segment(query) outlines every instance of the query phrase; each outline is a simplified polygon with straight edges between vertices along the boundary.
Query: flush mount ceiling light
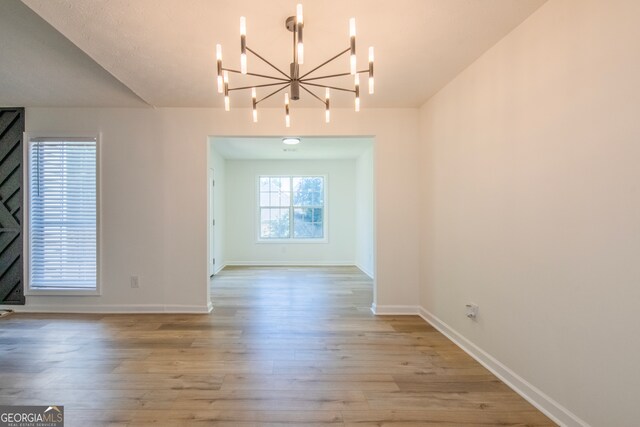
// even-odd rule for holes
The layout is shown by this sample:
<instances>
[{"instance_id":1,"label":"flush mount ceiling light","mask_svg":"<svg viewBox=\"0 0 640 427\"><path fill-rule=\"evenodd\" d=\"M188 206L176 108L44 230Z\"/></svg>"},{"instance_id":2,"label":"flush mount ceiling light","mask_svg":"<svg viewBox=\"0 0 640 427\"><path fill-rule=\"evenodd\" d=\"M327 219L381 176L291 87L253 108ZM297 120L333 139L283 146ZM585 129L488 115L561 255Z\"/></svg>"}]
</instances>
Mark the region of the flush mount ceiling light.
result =
<instances>
[{"instance_id":1,"label":"flush mount ceiling light","mask_svg":"<svg viewBox=\"0 0 640 427\"><path fill-rule=\"evenodd\" d=\"M217 89L219 93L224 93L224 103L226 112L230 110L230 91L251 90L252 104L252 115L254 123L258 121L257 105L263 101L287 89L284 94L285 122L286 127L290 127L290 100L295 101L300 100L300 88L325 105L325 122L330 123L330 91L335 90L354 93L354 111L360 111L360 83L359 74L368 73L368 94L374 94L374 72L373 68L374 56L373 47L369 47L369 64L368 69L358 71L356 67L356 34L355 17L349 20L350 46L324 62L301 75L300 65L304 63L303 31L304 27L302 4L298 4L296 10L296 16L288 17L285 23L287 29L293 33L293 61L290 65L288 75L249 47L246 40L247 26L245 17L240 17L240 71L223 67L222 62L222 48L220 44L216 44L217 74ZM346 53L350 53L349 71L343 73L315 76L314 73ZM243 74L276 81L252 86L229 87L229 73ZM252 54L278 72L278 76L267 75L248 72L247 57L247 52ZM353 89L334 86L322 83L326 79L348 76L353 76ZM257 88L273 88L277 89L258 99ZM324 100L313 92L317 89L324 90Z\"/></svg>"},{"instance_id":2,"label":"flush mount ceiling light","mask_svg":"<svg viewBox=\"0 0 640 427\"><path fill-rule=\"evenodd\" d=\"M288 145L296 145L300 143L300 139L298 138L283 138L282 143Z\"/></svg>"}]
</instances>

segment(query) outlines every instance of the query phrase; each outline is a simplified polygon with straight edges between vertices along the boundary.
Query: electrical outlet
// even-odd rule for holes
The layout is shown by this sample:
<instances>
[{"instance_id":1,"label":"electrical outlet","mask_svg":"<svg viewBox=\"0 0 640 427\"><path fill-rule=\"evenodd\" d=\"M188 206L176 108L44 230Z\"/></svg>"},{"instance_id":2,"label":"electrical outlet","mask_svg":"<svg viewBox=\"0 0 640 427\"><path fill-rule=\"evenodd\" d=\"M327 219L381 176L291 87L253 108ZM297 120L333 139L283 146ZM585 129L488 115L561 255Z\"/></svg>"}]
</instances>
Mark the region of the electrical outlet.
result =
<instances>
[{"instance_id":1,"label":"electrical outlet","mask_svg":"<svg viewBox=\"0 0 640 427\"><path fill-rule=\"evenodd\" d=\"M469 319L475 320L477 317L479 308L477 304L472 303L468 303L465 307L466 307L466 317L471 318Z\"/></svg>"},{"instance_id":2,"label":"electrical outlet","mask_svg":"<svg viewBox=\"0 0 640 427\"><path fill-rule=\"evenodd\" d=\"M130 284L131 288L136 288L136 289L140 287L139 278L138 276L131 276L130 279Z\"/></svg>"}]
</instances>

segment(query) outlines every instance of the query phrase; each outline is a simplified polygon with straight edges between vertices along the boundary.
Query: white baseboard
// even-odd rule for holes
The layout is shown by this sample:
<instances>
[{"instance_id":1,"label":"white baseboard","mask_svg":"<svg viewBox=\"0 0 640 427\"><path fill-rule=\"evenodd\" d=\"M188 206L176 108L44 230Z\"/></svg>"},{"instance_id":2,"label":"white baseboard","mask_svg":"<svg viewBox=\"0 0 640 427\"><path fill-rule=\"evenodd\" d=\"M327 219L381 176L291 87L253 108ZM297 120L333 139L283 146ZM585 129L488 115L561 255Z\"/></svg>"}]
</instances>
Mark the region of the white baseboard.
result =
<instances>
[{"instance_id":1,"label":"white baseboard","mask_svg":"<svg viewBox=\"0 0 640 427\"><path fill-rule=\"evenodd\" d=\"M81 313L85 314L90 313L110 314L123 313L133 314L138 313L170 313L179 314L196 313L207 314L211 312L213 308L211 303L205 306L183 305L153 305L143 304L121 305L37 305L10 306L15 312L24 313Z\"/></svg>"},{"instance_id":2,"label":"white baseboard","mask_svg":"<svg viewBox=\"0 0 640 427\"><path fill-rule=\"evenodd\" d=\"M224 269L227 265L226 263L222 264L221 266L214 270L213 276L217 274Z\"/></svg>"},{"instance_id":3,"label":"white baseboard","mask_svg":"<svg viewBox=\"0 0 640 427\"><path fill-rule=\"evenodd\" d=\"M373 303L370 310L376 315L418 315L491 372L517 393L559 425L570 427L590 427L587 423L530 383L499 361L476 345L424 308L420 306L398 305L387 305L381 306Z\"/></svg>"},{"instance_id":4,"label":"white baseboard","mask_svg":"<svg viewBox=\"0 0 640 427\"><path fill-rule=\"evenodd\" d=\"M359 264L356 264L355 266L370 278L373 279L374 279L374 273L371 271L370 271Z\"/></svg>"},{"instance_id":5,"label":"white baseboard","mask_svg":"<svg viewBox=\"0 0 640 427\"><path fill-rule=\"evenodd\" d=\"M326 267L335 266L355 266L355 262L335 261L285 261L287 262L279 261L228 261L224 266L278 266L282 267L293 266L328 266Z\"/></svg>"},{"instance_id":6,"label":"white baseboard","mask_svg":"<svg viewBox=\"0 0 640 427\"><path fill-rule=\"evenodd\" d=\"M422 307L418 308L418 313L422 318L495 375L526 400L554 421L562 426L574 426L589 427L587 423L540 390L528 382L492 356L470 341L434 315Z\"/></svg>"},{"instance_id":7,"label":"white baseboard","mask_svg":"<svg viewBox=\"0 0 640 427\"><path fill-rule=\"evenodd\" d=\"M373 303L371 307L371 311L376 315L418 315L419 310L419 306L399 305L388 305L380 306Z\"/></svg>"}]
</instances>

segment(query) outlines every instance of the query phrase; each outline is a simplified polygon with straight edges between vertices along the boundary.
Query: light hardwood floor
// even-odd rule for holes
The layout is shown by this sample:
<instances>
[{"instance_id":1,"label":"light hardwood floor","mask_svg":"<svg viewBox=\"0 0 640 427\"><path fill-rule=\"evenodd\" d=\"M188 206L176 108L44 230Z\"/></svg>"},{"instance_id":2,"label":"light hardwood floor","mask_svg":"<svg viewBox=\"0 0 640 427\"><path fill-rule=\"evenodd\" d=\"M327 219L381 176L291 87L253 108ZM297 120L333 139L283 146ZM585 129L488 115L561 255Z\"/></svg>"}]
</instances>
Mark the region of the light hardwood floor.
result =
<instances>
[{"instance_id":1,"label":"light hardwood floor","mask_svg":"<svg viewBox=\"0 0 640 427\"><path fill-rule=\"evenodd\" d=\"M64 404L67 426L217 425L232 426L323 426L531 425L554 425L551 421L417 316L373 316L369 310L372 298L372 280L353 267L311 268L255 267L251 268L227 268L212 280L211 288L214 310L212 315L50 315L16 314L0 319L0 404Z\"/></svg>"}]
</instances>

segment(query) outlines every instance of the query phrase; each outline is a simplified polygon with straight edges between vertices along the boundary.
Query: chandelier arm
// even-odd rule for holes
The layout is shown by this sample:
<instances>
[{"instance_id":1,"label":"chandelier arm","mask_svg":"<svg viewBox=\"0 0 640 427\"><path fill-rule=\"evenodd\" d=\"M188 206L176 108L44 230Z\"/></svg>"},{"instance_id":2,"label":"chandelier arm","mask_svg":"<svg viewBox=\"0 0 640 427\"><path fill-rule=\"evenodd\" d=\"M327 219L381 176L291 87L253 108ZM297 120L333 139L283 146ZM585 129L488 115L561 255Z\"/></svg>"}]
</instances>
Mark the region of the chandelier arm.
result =
<instances>
[{"instance_id":1,"label":"chandelier arm","mask_svg":"<svg viewBox=\"0 0 640 427\"><path fill-rule=\"evenodd\" d=\"M261 102L267 99L285 89L290 86L290 83L286 83L280 88L266 96L257 101L256 100L256 105Z\"/></svg>"},{"instance_id":2,"label":"chandelier arm","mask_svg":"<svg viewBox=\"0 0 640 427\"><path fill-rule=\"evenodd\" d=\"M338 77L346 76L352 74L349 72L344 72L346 73L342 73L330 75L315 77L302 80L301 81L301 82L305 82L322 79Z\"/></svg>"},{"instance_id":3,"label":"chandelier arm","mask_svg":"<svg viewBox=\"0 0 640 427\"><path fill-rule=\"evenodd\" d=\"M314 93L305 87L304 85L300 84L300 87L317 99L324 105L326 105L326 104L325 100L323 100Z\"/></svg>"},{"instance_id":4,"label":"chandelier arm","mask_svg":"<svg viewBox=\"0 0 640 427\"><path fill-rule=\"evenodd\" d=\"M282 82L290 82L291 80L290 78L286 79L272 76L248 72L245 74L258 77L271 79L276 80L278 80Z\"/></svg>"},{"instance_id":5,"label":"chandelier arm","mask_svg":"<svg viewBox=\"0 0 640 427\"><path fill-rule=\"evenodd\" d=\"M242 90L254 88L263 87L267 87L285 84L289 84L289 82L279 82L275 83L271 83L258 85L239 87L233 88L229 88L228 91Z\"/></svg>"},{"instance_id":6,"label":"chandelier arm","mask_svg":"<svg viewBox=\"0 0 640 427\"><path fill-rule=\"evenodd\" d=\"M288 82L292 79L289 78L285 79L284 78L266 75L248 72L245 74L258 77L271 79L278 80L284 82ZM227 71L233 73L241 74L241 71L232 69L224 68L222 68L223 71Z\"/></svg>"},{"instance_id":7,"label":"chandelier arm","mask_svg":"<svg viewBox=\"0 0 640 427\"><path fill-rule=\"evenodd\" d=\"M283 75L289 80L290 76L285 73L278 68L270 62L257 53L247 46L246 49L260 59L270 66Z\"/></svg>"},{"instance_id":8,"label":"chandelier arm","mask_svg":"<svg viewBox=\"0 0 640 427\"><path fill-rule=\"evenodd\" d=\"M324 88L328 88L336 90L354 93L356 92L355 90L337 87L325 85L322 85L313 83L305 82L305 84L318 87Z\"/></svg>"},{"instance_id":9,"label":"chandelier arm","mask_svg":"<svg viewBox=\"0 0 640 427\"><path fill-rule=\"evenodd\" d=\"M300 82L302 83L315 80L330 78L340 77L350 75L352 74L349 72L344 72L346 73L342 73L330 75L316 77L305 79L301 79ZM365 73L369 74L369 70L362 70L357 72L358 74Z\"/></svg>"},{"instance_id":10,"label":"chandelier arm","mask_svg":"<svg viewBox=\"0 0 640 427\"><path fill-rule=\"evenodd\" d=\"M302 79L315 71L331 62L347 52L350 52L351 48L348 48L333 57L314 68L299 78Z\"/></svg>"}]
</instances>

